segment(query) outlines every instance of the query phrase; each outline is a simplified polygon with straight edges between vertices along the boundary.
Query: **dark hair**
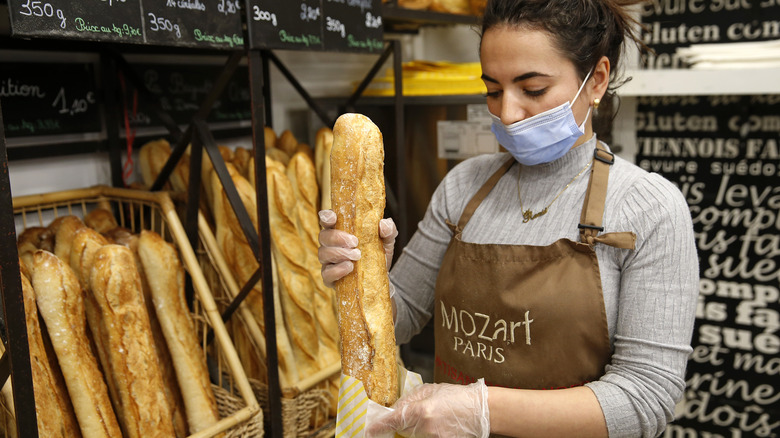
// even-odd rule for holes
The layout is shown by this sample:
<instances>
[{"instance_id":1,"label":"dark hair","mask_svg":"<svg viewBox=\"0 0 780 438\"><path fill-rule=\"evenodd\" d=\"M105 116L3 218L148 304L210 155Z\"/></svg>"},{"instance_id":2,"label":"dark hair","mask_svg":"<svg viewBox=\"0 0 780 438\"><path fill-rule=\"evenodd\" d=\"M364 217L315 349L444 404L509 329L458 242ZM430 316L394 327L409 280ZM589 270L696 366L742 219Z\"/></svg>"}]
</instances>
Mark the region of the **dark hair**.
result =
<instances>
[{"instance_id":1,"label":"dark hair","mask_svg":"<svg viewBox=\"0 0 780 438\"><path fill-rule=\"evenodd\" d=\"M636 27L639 23L626 8L644 2L644 0L489 0L483 16L481 35L495 26L504 26L542 30L550 34L562 55L570 59L576 67L580 78L584 78L602 56L606 56L611 63L610 88L615 87L614 81L620 66L621 51L626 36L641 48L645 46L637 34Z\"/></svg>"}]
</instances>

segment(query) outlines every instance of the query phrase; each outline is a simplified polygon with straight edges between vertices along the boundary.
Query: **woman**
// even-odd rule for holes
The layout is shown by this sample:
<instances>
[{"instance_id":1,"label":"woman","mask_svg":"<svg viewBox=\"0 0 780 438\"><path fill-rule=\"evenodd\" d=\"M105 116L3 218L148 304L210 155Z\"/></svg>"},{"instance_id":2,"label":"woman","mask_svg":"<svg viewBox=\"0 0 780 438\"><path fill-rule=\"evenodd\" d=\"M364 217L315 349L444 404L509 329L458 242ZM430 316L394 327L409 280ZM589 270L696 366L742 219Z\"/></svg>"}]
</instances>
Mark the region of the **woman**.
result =
<instances>
[{"instance_id":1,"label":"woman","mask_svg":"<svg viewBox=\"0 0 780 438\"><path fill-rule=\"evenodd\" d=\"M369 429L369 435L395 430L406 436L485 436L489 434L542 437L630 437L659 435L672 418L675 404L682 396L698 289L698 266L689 211L681 193L669 182L611 154L592 132L592 114L609 87L619 63L624 37L634 38L629 12L623 9L634 0L490 0L483 20L480 58L495 135L508 152L468 159L449 172L434 194L423 221L389 275L395 292L397 342L406 343L433 315L436 347L435 384L428 384L397 402L395 411ZM322 211L321 256L324 280L329 284L352 270L351 260L359 258L354 237L333 229L334 212ZM392 252L394 225L386 220L378 231Z\"/></svg>"}]
</instances>

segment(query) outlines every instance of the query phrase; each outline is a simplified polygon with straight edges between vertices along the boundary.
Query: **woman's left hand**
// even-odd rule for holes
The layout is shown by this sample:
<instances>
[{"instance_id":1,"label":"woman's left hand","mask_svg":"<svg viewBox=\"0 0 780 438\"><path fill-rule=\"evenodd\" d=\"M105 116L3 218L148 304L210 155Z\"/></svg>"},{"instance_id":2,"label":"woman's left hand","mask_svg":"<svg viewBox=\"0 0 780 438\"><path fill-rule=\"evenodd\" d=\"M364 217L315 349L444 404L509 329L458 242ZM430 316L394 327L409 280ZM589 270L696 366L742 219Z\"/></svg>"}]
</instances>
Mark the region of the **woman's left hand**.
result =
<instances>
[{"instance_id":1,"label":"woman's left hand","mask_svg":"<svg viewBox=\"0 0 780 438\"><path fill-rule=\"evenodd\" d=\"M490 428L488 404L488 390L482 378L478 381L469 385L439 384L425 384L398 400L393 407L394 411L370 425L366 432L366 437L375 437L395 431L405 437L473 437L484 438L488 437Z\"/></svg>"}]
</instances>

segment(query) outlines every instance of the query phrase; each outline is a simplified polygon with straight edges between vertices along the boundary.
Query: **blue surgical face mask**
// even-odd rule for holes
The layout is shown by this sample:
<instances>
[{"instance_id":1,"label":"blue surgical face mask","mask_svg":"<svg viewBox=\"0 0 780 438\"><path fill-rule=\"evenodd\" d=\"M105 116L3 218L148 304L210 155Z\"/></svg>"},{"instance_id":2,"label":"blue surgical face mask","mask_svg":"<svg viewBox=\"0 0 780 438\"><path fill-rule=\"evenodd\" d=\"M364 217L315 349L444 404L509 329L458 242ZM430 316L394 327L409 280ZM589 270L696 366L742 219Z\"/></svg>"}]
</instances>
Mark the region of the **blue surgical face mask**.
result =
<instances>
[{"instance_id":1,"label":"blue surgical face mask","mask_svg":"<svg viewBox=\"0 0 780 438\"><path fill-rule=\"evenodd\" d=\"M572 101L509 125L503 124L498 116L491 114L493 120L491 128L499 143L511 153L517 161L525 165L534 165L551 162L563 156L584 133L585 123L590 115L590 106L582 125L577 125L570 105L578 98L591 73L589 72Z\"/></svg>"}]
</instances>

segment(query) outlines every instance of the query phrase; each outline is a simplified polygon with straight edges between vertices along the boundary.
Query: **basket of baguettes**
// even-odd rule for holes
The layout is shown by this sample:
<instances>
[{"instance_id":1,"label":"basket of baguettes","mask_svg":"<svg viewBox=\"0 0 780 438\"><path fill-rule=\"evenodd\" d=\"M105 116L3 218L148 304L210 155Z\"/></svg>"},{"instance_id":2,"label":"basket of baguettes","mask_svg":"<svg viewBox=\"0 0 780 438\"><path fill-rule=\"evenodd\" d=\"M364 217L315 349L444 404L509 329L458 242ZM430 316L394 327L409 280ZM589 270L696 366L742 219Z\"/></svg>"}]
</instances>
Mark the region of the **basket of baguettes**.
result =
<instances>
[{"instance_id":1,"label":"basket of baguettes","mask_svg":"<svg viewBox=\"0 0 780 438\"><path fill-rule=\"evenodd\" d=\"M96 187L14 198L14 211L19 234L18 245L28 332L39 435L43 437L255 437L263 436L263 415L207 283L169 197L165 192L156 193L106 187ZM189 300L185 296L185 271L190 275L194 292ZM12 419L12 403L4 399L3 419ZM13 421L4 421L6 436L14 436Z\"/></svg>"},{"instance_id":2,"label":"basket of baguettes","mask_svg":"<svg viewBox=\"0 0 780 438\"><path fill-rule=\"evenodd\" d=\"M316 148L298 142L289 130L279 135L266 127L266 165L273 272L275 323L282 402L284 436L327 436L333 433L340 366L339 337L335 292L322 283L318 258L318 210L329 206L329 151L332 144L332 132L325 127L318 132ZM258 268L258 263L244 235L208 156L204 154L201 178L203 182L200 207L198 256L201 268L207 278L219 308L225 309ZM267 409L265 326L263 315L262 282L257 282L236 312L226 324L261 405ZM219 150L253 225L257 229L254 159L250 150L241 147L234 149L220 146ZM172 150L166 140L159 140L145 144L140 151L140 166L145 184L152 184ZM189 149L177 165L169 180L169 188L176 198L183 198L189 179Z\"/></svg>"}]
</instances>

